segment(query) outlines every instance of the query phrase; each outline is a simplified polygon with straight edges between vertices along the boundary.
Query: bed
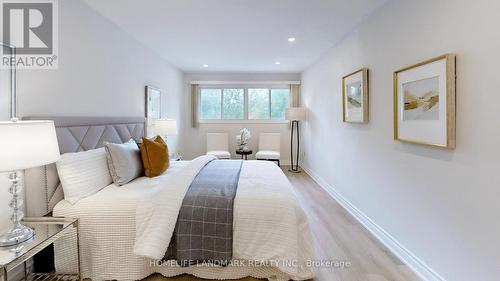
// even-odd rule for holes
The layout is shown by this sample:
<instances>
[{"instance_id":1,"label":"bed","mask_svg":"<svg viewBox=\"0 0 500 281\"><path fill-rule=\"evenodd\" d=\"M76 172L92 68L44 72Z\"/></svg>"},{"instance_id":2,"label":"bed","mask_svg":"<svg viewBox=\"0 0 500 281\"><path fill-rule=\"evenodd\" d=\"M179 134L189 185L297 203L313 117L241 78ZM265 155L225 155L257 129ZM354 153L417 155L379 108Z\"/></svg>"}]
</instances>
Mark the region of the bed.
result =
<instances>
[{"instance_id":1,"label":"bed","mask_svg":"<svg viewBox=\"0 0 500 281\"><path fill-rule=\"evenodd\" d=\"M150 236L142 241L138 234L147 220L150 227L165 227L177 218L172 216L154 220L150 218L158 209L149 209L148 202L152 202L163 196L158 208L168 208L172 204L165 189L171 187L180 176L204 159L200 158L192 161L173 162L170 168L161 176L154 178L141 177L121 187L110 185L96 193L73 204L63 199L54 164L26 171L27 213L31 215L43 215L51 211L53 215L79 218L79 229L82 276L94 280L140 280L154 273L159 273L167 277L186 274L208 279L236 279L248 276L279 281L290 280L306 280L314 277L314 269L308 265L314 257L313 244L307 218L301 207L287 178L275 164L265 161L243 161L234 204L233 239L233 262L225 267L203 264L180 268L175 262L161 262L144 254L138 255L138 242L146 248L153 248L165 238ZM51 119L55 121L61 153L81 151L102 147L104 141L120 143L144 135L145 127L144 118L65 118L32 117L28 119ZM64 272L72 272L74 263L71 258L75 250L63 241L55 246L56 270ZM150 210L151 214L139 210Z\"/></svg>"}]
</instances>

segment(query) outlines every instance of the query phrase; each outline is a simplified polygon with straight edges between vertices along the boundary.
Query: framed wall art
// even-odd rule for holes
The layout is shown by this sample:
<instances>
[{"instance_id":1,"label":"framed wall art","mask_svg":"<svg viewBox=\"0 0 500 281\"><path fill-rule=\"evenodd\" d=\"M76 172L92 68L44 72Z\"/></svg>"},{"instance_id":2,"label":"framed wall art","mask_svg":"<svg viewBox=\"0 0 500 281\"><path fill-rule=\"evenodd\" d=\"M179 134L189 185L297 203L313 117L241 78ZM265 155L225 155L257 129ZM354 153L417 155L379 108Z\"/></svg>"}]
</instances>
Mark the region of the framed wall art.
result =
<instances>
[{"instance_id":1,"label":"framed wall art","mask_svg":"<svg viewBox=\"0 0 500 281\"><path fill-rule=\"evenodd\" d=\"M4 66L0 68L0 121L7 121L17 116L16 87L16 68L14 63L12 66ZM14 47L6 43L0 41L0 57L4 60L16 60L16 52Z\"/></svg>"},{"instance_id":2,"label":"framed wall art","mask_svg":"<svg viewBox=\"0 0 500 281\"><path fill-rule=\"evenodd\" d=\"M455 104L456 72L455 67L456 57L452 54L446 54L394 72L393 78L394 88L394 139L399 141L448 148L455 148Z\"/></svg>"},{"instance_id":3,"label":"framed wall art","mask_svg":"<svg viewBox=\"0 0 500 281\"><path fill-rule=\"evenodd\" d=\"M161 91L157 88L150 86L146 86L146 111L147 125L150 126L152 125L154 120L156 119L160 119L161 117Z\"/></svg>"},{"instance_id":4,"label":"framed wall art","mask_svg":"<svg viewBox=\"0 0 500 281\"><path fill-rule=\"evenodd\" d=\"M369 123L369 99L368 70L367 68L363 68L342 78L342 98L343 120L344 122L357 123Z\"/></svg>"}]
</instances>

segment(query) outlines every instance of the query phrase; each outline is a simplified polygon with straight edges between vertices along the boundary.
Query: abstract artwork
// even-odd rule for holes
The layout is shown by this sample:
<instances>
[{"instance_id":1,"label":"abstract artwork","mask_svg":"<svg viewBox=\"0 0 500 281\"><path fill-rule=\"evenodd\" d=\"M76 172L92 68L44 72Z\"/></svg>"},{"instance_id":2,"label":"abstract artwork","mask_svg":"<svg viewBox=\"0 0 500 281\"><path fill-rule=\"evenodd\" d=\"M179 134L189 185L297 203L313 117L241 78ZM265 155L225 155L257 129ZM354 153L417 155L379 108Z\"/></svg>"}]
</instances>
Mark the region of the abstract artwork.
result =
<instances>
[{"instance_id":1,"label":"abstract artwork","mask_svg":"<svg viewBox=\"0 0 500 281\"><path fill-rule=\"evenodd\" d=\"M403 120L439 120L439 77L433 77L431 78L424 79L403 84L404 102Z\"/></svg>"},{"instance_id":2,"label":"abstract artwork","mask_svg":"<svg viewBox=\"0 0 500 281\"><path fill-rule=\"evenodd\" d=\"M400 141L418 144L428 145L449 148L455 148L455 60L455 56L451 54L447 54L394 72L394 139Z\"/></svg>"},{"instance_id":3,"label":"abstract artwork","mask_svg":"<svg viewBox=\"0 0 500 281\"><path fill-rule=\"evenodd\" d=\"M7 121L16 116L16 67L1 67L0 70L0 121ZM9 59L15 59L15 53L13 47L5 43L0 42L0 53L2 58Z\"/></svg>"},{"instance_id":4,"label":"abstract artwork","mask_svg":"<svg viewBox=\"0 0 500 281\"><path fill-rule=\"evenodd\" d=\"M150 86L146 86L146 115L148 127L152 125L154 120L156 119L160 119L161 117L161 91L158 89L154 87Z\"/></svg>"},{"instance_id":5,"label":"abstract artwork","mask_svg":"<svg viewBox=\"0 0 500 281\"><path fill-rule=\"evenodd\" d=\"M361 114L360 109L361 111L363 101L362 100L362 93L361 82L357 82L347 85L347 96L348 110L353 111L358 111L357 114Z\"/></svg>"},{"instance_id":6,"label":"abstract artwork","mask_svg":"<svg viewBox=\"0 0 500 281\"><path fill-rule=\"evenodd\" d=\"M343 100L342 104L343 108L343 122L360 123L368 123L368 69L362 69L346 76L342 78L343 89L342 94Z\"/></svg>"}]
</instances>

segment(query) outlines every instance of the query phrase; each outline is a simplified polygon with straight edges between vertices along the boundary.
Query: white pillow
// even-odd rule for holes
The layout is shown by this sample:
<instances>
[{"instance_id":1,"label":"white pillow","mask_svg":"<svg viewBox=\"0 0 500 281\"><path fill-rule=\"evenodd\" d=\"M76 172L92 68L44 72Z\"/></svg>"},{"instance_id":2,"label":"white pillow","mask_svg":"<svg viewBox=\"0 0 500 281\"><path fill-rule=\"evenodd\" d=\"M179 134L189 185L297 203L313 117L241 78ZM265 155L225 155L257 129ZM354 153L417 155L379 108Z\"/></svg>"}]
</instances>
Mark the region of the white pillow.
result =
<instances>
[{"instance_id":1,"label":"white pillow","mask_svg":"<svg viewBox=\"0 0 500 281\"><path fill-rule=\"evenodd\" d=\"M84 152L68 153L63 154L56 163L57 169L64 193L65 200L66 200L73 204L80 200L93 194L112 183L112 179L107 165L106 152L104 148L98 148L100 149L89 150Z\"/></svg>"},{"instance_id":2,"label":"white pillow","mask_svg":"<svg viewBox=\"0 0 500 281\"><path fill-rule=\"evenodd\" d=\"M142 175L144 171L139 148L134 140L130 140L129 142L121 144L110 143L104 142L106 152L108 168L113 181L116 185L120 186L124 185Z\"/></svg>"}]
</instances>

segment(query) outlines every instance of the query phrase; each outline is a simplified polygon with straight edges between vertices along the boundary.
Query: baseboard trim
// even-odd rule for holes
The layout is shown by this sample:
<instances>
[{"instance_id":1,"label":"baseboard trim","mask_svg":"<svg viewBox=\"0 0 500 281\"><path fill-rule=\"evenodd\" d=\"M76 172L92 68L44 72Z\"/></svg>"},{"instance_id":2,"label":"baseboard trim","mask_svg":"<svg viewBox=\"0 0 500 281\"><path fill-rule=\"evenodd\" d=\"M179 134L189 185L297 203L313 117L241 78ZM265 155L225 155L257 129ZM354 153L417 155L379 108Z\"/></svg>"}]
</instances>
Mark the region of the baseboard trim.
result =
<instances>
[{"instance_id":1,"label":"baseboard trim","mask_svg":"<svg viewBox=\"0 0 500 281\"><path fill-rule=\"evenodd\" d=\"M332 186L325 181L306 166L301 165L301 168L314 180L335 200L354 217L383 244L409 267L421 278L425 281L447 281L411 252L381 227L343 196Z\"/></svg>"}]
</instances>

